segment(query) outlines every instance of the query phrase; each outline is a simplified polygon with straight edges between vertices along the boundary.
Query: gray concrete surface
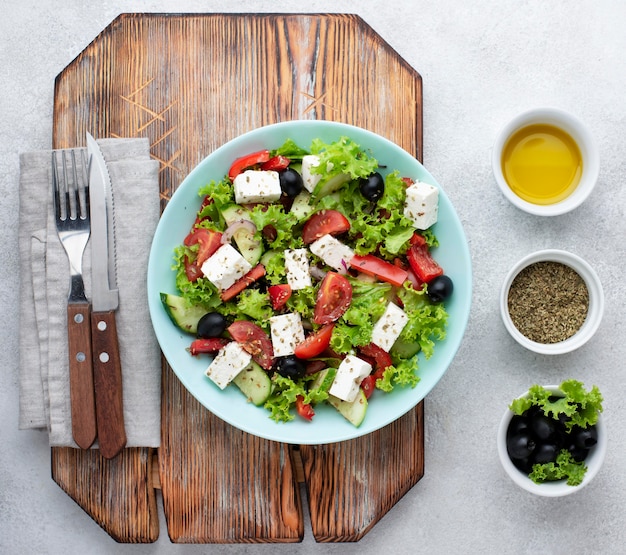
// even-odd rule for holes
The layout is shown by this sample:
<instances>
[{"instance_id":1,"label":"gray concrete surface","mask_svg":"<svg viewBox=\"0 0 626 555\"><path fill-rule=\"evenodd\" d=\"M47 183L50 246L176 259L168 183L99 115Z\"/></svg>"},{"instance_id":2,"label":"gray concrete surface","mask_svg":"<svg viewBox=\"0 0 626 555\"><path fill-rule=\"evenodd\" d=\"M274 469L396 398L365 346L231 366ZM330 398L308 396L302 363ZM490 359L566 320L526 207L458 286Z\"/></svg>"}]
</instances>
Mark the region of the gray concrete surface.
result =
<instances>
[{"instance_id":1,"label":"gray concrete surface","mask_svg":"<svg viewBox=\"0 0 626 555\"><path fill-rule=\"evenodd\" d=\"M614 554L626 552L626 474L623 470L626 447L626 335L625 224L626 190L626 32L626 5L620 0L577 1L415 0L380 2L314 0L308 3L252 1L181 0L175 4L161 0L84 2L77 0L3 0L0 21L0 222L3 233L0 263L1 362L0 391L0 554L318 553ZM450 370L426 399L426 475L359 544L317 545L309 532L299 545L277 546L172 545L161 514L161 538L153 545L117 545L51 480L49 450L45 433L18 431L18 344L17 325L19 276L17 251L18 153L51 147L53 78L119 13L130 12L203 11L343 12L359 14L424 77L424 161L454 202L469 238L474 267L474 301L465 340ZM514 485L505 475L498 462L495 443L497 425L508 401L534 383L556 383L571 377L599 386L605 397L605 416L611 439L604 468L588 487L565 499L535 498ZM528 215L511 206L498 191L490 169L490 147L499 128L518 112L545 104L572 111L589 125L600 147L601 169L596 193L582 207L567 215L546 219ZM551 357L534 355L518 346L506 333L498 312L498 292L508 269L521 257L539 248L562 248L580 255L593 265L603 282L607 310L596 337L574 354Z\"/></svg>"}]
</instances>

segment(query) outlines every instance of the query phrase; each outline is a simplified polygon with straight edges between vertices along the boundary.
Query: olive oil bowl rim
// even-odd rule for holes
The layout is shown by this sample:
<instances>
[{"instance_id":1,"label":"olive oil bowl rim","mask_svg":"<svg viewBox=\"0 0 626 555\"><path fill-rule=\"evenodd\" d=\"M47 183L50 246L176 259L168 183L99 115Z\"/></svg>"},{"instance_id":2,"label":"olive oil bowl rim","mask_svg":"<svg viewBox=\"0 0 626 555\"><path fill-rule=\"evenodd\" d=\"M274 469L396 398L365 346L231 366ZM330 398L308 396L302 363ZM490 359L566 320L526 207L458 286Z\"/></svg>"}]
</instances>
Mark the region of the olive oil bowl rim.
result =
<instances>
[{"instance_id":1,"label":"olive oil bowl rim","mask_svg":"<svg viewBox=\"0 0 626 555\"><path fill-rule=\"evenodd\" d=\"M587 469L582 482L576 486L567 485L566 480L561 480L552 482L536 483L514 465L508 454L506 444L507 431L514 414L507 406L498 426L496 441L498 456L504 470L516 485L533 494L545 497L560 497L572 494L577 492L590 483L602 467L606 453L608 441L606 428L602 413L599 413L596 425L598 440L597 444L593 447L585 461ZM556 395L562 395L559 385L542 385L545 389ZM529 391L527 390L516 398L522 398L528 396Z\"/></svg>"},{"instance_id":2,"label":"olive oil bowl rim","mask_svg":"<svg viewBox=\"0 0 626 555\"><path fill-rule=\"evenodd\" d=\"M604 294L601 282L595 270L583 259L579 256L567 251L558 249L544 249L527 255L513 265L506 276L502 286L500 297L500 310L503 323L512 338L525 348L538 354L551 355L565 354L574 351L589 341L596 332L601 322L604 311ZM508 303L509 291L514 280L520 272L529 266L539 262L554 262L564 264L570 267L584 280L589 296L589 303L587 315L581 327L570 337L562 341L554 343L539 343L528 338L515 326L509 312Z\"/></svg>"},{"instance_id":3,"label":"olive oil bowl rim","mask_svg":"<svg viewBox=\"0 0 626 555\"><path fill-rule=\"evenodd\" d=\"M579 118L568 112L559 108L545 107L532 109L519 114L509 121L499 132L492 147L492 171L497 184L505 198L518 208L528 213L540 216L557 216L572 211L583 203L589 196L597 183L600 165L598 148L594 138L589 129ZM529 202L518 196L511 188L507 182L502 169L502 153L507 142L519 129L536 124L543 124L556 127L568 133L576 143L581 153L583 168L579 183L571 194L561 201L551 204L542 205Z\"/></svg>"}]
</instances>

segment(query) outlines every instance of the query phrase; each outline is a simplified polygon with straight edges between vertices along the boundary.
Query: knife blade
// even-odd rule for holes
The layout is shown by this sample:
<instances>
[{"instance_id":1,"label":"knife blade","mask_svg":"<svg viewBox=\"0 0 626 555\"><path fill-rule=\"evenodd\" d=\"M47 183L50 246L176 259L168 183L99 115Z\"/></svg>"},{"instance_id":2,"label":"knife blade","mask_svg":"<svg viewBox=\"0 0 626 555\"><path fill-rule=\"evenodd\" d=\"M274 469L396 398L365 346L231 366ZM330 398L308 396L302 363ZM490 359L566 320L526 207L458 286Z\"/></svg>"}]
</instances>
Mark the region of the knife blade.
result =
<instances>
[{"instance_id":1,"label":"knife blade","mask_svg":"<svg viewBox=\"0 0 626 555\"><path fill-rule=\"evenodd\" d=\"M92 285L92 312L91 316L92 336L93 367L99 449L103 457L109 459L115 457L124 447L126 443L123 408L122 372L116 323L116 311L119 305L119 291L117 285L112 184L105 159L99 146L93 137L87 132L87 146L89 157L89 179L91 223Z\"/></svg>"}]
</instances>

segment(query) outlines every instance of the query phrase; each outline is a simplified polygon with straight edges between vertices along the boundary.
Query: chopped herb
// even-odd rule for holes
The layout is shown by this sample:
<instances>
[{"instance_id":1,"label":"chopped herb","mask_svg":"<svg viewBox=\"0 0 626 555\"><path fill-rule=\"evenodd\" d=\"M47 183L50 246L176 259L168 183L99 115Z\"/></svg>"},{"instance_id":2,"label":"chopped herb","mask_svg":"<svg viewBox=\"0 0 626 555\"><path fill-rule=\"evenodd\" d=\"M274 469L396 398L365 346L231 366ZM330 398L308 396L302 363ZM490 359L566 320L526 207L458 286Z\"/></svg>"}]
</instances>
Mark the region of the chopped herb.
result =
<instances>
[{"instance_id":1,"label":"chopped herb","mask_svg":"<svg viewBox=\"0 0 626 555\"><path fill-rule=\"evenodd\" d=\"M589 306L589 292L583 279L575 270L565 264L552 261L542 261L527 266L513 279L508 296L508 310L514 325L527 338L538 343L549 344L561 342L574 335L585 322Z\"/></svg>"}]
</instances>

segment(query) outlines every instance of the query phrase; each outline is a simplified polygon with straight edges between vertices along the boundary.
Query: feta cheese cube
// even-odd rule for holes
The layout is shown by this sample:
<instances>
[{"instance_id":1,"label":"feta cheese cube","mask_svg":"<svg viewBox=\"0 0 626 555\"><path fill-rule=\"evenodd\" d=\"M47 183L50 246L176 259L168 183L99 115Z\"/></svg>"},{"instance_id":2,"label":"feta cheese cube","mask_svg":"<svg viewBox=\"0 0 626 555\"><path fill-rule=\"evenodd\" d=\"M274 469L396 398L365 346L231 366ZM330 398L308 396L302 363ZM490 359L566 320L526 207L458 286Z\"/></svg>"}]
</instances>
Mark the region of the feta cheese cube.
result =
<instances>
[{"instance_id":1,"label":"feta cheese cube","mask_svg":"<svg viewBox=\"0 0 626 555\"><path fill-rule=\"evenodd\" d=\"M313 285L309 271L308 251L305 247L300 249L288 249L284 251L286 276L287 281L292 290L298 290Z\"/></svg>"},{"instance_id":2,"label":"feta cheese cube","mask_svg":"<svg viewBox=\"0 0 626 555\"><path fill-rule=\"evenodd\" d=\"M201 268L202 273L220 290L225 290L252 269L251 265L231 244L224 244L211 256L204 262Z\"/></svg>"},{"instance_id":3,"label":"feta cheese cube","mask_svg":"<svg viewBox=\"0 0 626 555\"><path fill-rule=\"evenodd\" d=\"M275 202L281 197L281 190L279 176L278 172L274 171L247 170L236 176L233 182L235 201L238 204Z\"/></svg>"},{"instance_id":4,"label":"feta cheese cube","mask_svg":"<svg viewBox=\"0 0 626 555\"><path fill-rule=\"evenodd\" d=\"M205 372L205 375L213 381L220 389L224 389L237 375L247 367L251 360L251 355L242 348L239 343L232 341L219 350L217 354Z\"/></svg>"},{"instance_id":5,"label":"feta cheese cube","mask_svg":"<svg viewBox=\"0 0 626 555\"><path fill-rule=\"evenodd\" d=\"M404 215L413 222L414 226L418 229L425 230L437 222L438 214L438 188L430 184L418 181L416 181L406 189L406 197L404 209Z\"/></svg>"},{"instance_id":6,"label":"feta cheese cube","mask_svg":"<svg viewBox=\"0 0 626 555\"><path fill-rule=\"evenodd\" d=\"M354 257L354 251L349 247L330 235L326 234L315 241L310 245L310 251L324 261L324 263L333 268L339 273L346 274L349 267L350 260Z\"/></svg>"},{"instance_id":7,"label":"feta cheese cube","mask_svg":"<svg viewBox=\"0 0 626 555\"><path fill-rule=\"evenodd\" d=\"M372 370L372 366L365 361L353 355L347 355L339 366L336 376L329 390L330 394L338 398L348 402L354 401L358 392L360 385L364 378L370 374Z\"/></svg>"},{"instance_id":8,"label":"feta cheese cube","mask_svg":"<svg viewBox=\"0 0 626 555\"><path fill-rule=\"evenodd\" d=\"M388 352L391 348L399 336L408 321L408 317L404 311L394 303L389 303L381 317L374 325L372 335L371 341L384 350Z\"/></svg>"},{"instance_id":9,"label":"feta cheese cube","mask_svg":"<svg viewBox=\"0 0 626 555\"><path fill-rule=\"evenodd\" d=\"M271 338L275 357L293 355L297 345L302 342L305 338L301 317L299 313L288 313L280 315L274 316L270 318L270 322Z\"/></svg>"},{"instance_id":10,"label":"feta cheese cube","mask_svg":"<svg viewBox=\"0 0 626 555\"><path fill-rule=\"evenodd\" d=\"M307 191L312 192L321 179L322 175L317 173L312 173L312 168L319 166L320 160L318 156L314 155L306 155L302 157L301 173L304 186Z\"/></svg>"}]
</instances>

